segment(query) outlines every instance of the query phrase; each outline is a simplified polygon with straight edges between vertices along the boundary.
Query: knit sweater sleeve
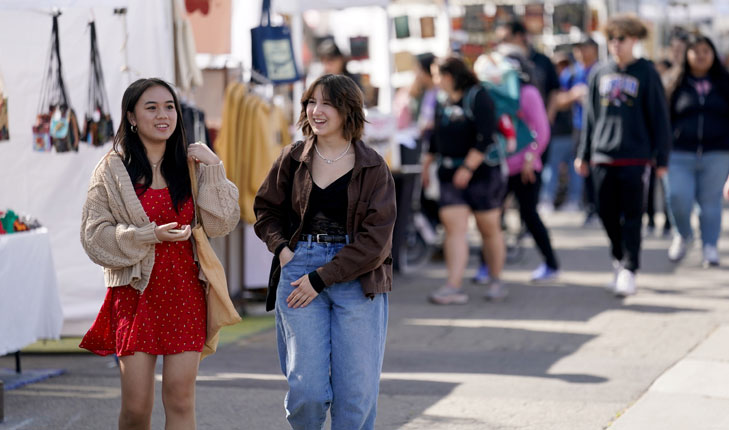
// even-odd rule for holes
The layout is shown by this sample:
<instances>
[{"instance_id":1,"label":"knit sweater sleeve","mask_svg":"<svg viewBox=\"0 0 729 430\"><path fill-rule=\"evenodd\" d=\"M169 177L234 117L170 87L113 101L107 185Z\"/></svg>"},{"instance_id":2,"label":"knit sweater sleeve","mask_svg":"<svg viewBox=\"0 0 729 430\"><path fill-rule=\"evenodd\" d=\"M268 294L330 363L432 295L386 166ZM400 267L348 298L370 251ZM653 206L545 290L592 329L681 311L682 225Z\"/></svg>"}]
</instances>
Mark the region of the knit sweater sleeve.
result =
<instances>
[{"instance_id":1,"label":"knit sweater sleeve","mask_svg":"<svg viewBox=\"0 0 729 430\"><path fill-rule=\"evenodd\" d=\"M119 269L132 266L140 262L149 252L153 252L154 243L159 243L154 232L156 225L153 221L140 226L119 220L114 216L112 207L118 207L121 202L115 200L109 196L109 192L105 185L103 169L97 168L88 191L86 200L82 210L81 231L81 243L87 254L93 262L109 269Z\"/></svg>"},{"instance_id":2,"label":"knit sweater sleeve","mask_svg":"<svg viewBox=\"0 0 729 430\"><path fill-rule=\"evenodd\" d=\"M231 232L237 225L240 220L239 192L237 187L227 178L223 164L213 165L200 165L197 172L199 185L197 202L200 212L201 221L206 234L210 237L216 237L223 236Z\"/></svg>"}]
</instances>

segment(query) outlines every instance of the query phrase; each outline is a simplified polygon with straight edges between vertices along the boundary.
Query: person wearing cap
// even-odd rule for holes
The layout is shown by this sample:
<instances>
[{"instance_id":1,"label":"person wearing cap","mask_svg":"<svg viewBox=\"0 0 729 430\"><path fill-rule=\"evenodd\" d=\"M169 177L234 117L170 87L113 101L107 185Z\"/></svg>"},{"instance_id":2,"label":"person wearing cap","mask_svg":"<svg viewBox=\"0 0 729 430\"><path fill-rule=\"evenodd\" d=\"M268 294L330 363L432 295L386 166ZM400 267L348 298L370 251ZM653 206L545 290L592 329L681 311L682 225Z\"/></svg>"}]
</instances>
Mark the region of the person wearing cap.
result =
<instances>
[{"instance_id":1,"label":"person wearing cap","mask_svg":"<svg viewBox=\"0 0 729 430\"><path fill-rule=\"evenodd\" d=\"M361 89L363 88L360 75L350 73L347 69L348 58L344 55L336 44L332 39L326 39L321 42L317 48L317 55L324 68L324 74L343 75L352 79Z\"/></svg>"},{"instance_id":2,"label":"person wearing cap","mask_svg":"<svg viewBox=\"0 0 729 430\"><path fill-rule=\"evenodd\" d=\"M594 39L587 37L574 45L572 51L575 61L572 65L563 69L559 74L560 90L556 97L553 107L557 112L571 109L571 129L569 139L560 139L560 133L553 131L553 139L548 157L548 167L543 172L544 185L540 199L540 210L547 213L554 208L554 200L557 189L557 178L555 174L555 165L568 160L573 165L574 155L582 126L582 105L587 93L587 79L591 70L598 60L598 46ZM570 169L567 199L561 208L567 211L578 211L582 205L583 184L587 183L585 207L585 224L589 225L595 217L595 211L594 196L591 187L591 177L583 179ZM564 156L565 152L559 150L561 145L565 150L569 143L571 148L569 157Z\"/></svg>"},{"instance_id":3,"label":"person wearing cap","mask_svg":"<svg viewBox=\"0 0 729 430\"><path fill-rule=\"evenodd\" d=\"M655 164L657 178L662 178L667 172L668 157L672 136L665 93L659 76L652 63L644 59L634 57L633 48L638 41L647 37L648 31L644 24L634 15L621 14L609 19L605 30L612 59L590 73L587 99L584 110L582 132L575 162L575 169L584 176L592 172L597 200L597 210L610 241L615 272L614 293L618 298L636 294L636 273L640 267L641 233L646 191L651 165Z\"/></svg>"}]
</instances>

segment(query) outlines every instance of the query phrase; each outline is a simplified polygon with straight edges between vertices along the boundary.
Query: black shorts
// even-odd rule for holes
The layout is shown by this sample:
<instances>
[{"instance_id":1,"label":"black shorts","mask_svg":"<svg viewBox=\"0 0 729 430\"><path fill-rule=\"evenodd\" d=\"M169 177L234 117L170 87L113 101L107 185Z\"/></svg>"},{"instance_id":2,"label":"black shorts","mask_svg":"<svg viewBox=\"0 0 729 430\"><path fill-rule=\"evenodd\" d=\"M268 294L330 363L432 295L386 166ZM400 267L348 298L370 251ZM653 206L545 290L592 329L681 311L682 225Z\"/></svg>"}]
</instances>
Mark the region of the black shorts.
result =
<instances>
[{"instance_id":1,"label":"black shorts","mask_svg":"<svg viewBox=\"0 0 729 430\"><path fill-rule=\"evenodd\" d=\"M453 185L452 181L446 181L440 180L440 194L439 205L442 207L453 205L467 205L474 211L484 211L494 209L502 206L507 187L507 182L503 175L500 166L482 166L479 170L477 175L473 177L465 189L458 189Z\"/></svg>"}]
</instances>

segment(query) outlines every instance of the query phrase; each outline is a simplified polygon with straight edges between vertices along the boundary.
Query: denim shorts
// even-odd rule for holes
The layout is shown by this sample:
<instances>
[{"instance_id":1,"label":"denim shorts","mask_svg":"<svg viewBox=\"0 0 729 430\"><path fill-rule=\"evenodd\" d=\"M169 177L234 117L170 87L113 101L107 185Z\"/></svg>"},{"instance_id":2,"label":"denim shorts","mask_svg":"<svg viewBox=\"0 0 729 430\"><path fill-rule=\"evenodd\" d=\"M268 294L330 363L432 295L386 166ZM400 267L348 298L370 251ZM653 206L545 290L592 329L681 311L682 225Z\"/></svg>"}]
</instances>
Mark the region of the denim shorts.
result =
<instances>
[{"instance_id":1,"label":"denim shorts","mask_svg":"<svg viewBox=\"0 0 729 430\"><path fill-rule=\"evenodd\" d=\"M501 207L507 188L507 181L503 176L500 167L485 166L479 169L478 173L471 180L465 189L459 189L455 187L451 181L440 181L440 194L439 205L442 207L453 205L467 205L474 211L485 211Z\"/></svg>"}]
</instances>

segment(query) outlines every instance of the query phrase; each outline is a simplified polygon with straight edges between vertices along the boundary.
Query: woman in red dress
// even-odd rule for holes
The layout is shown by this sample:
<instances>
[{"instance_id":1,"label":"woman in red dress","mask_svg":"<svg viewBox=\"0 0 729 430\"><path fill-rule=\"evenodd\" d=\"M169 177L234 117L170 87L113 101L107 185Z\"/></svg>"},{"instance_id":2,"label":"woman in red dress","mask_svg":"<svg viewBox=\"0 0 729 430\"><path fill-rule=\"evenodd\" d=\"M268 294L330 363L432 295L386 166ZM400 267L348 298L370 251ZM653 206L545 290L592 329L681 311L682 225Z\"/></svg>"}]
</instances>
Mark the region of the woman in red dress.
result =
<instances>
[{"instance_id":1,"label":"woman in red dress","mask_svg":"<svg viewBox=\"0 0 729 430\"><path fill-rule=\"evenodd\" d=\"M164 356L162 391L167 429L195 429L195 381L206 334L206 298L191 240L191 225L196 222L187 159L197 160L199 188L198 204L208 236L222 236L233 230L239 219L238 190L226 177L221 161L207 146L199 144L186 145L180 107L174 91L170 85L158 79L139 79L127 89L122 100L123 118L114 140L114 148L101 161L94 171L83 211L81 231L82 244L91 259L104 267L107 295L97 318L79 346L100 355L116 354L119 358L122 396L119 429L149 429L154 398L154 372L158 354Z\"/></svg>"}]
</instances>

